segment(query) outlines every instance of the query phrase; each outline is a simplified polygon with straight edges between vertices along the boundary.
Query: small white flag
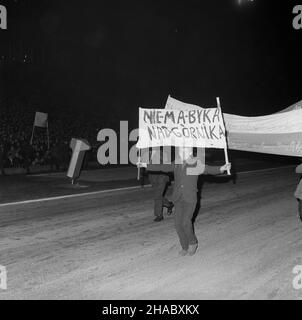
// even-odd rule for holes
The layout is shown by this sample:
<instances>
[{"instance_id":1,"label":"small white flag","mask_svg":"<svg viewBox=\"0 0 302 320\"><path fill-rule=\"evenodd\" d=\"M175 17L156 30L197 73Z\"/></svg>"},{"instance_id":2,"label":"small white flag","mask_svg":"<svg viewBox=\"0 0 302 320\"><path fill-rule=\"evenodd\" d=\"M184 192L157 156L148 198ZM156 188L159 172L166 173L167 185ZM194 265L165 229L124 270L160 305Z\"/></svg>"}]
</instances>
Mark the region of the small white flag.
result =
<instances>
[{"instance_id":1,"label":"small white flag","mask_svg":"<svg viewBox=\"0 0 302 320\"><path fill-rule=\"evenodd\" d=\"M43 128L47 127L48 115L47 113L38 112L37 111L35 115L34 126L40 127L44 127Z\"/></svg>"}]
</instances>

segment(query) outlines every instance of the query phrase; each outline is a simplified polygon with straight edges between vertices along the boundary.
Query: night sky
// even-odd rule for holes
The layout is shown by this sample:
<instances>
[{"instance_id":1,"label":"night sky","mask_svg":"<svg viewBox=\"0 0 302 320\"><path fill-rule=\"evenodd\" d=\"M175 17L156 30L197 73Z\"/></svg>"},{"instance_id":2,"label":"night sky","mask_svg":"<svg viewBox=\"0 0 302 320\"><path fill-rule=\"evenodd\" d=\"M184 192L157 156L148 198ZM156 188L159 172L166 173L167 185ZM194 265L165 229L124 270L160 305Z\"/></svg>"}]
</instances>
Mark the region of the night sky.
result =
<instances>
[{"instance_id":1,"label":"night sky","mask_svg":"<svg viewBox=\"0 0 302 320\"><path fill-rule=\"evenodd\" d=\"M37 90L49 100L71 105L78 110L90 110L100 115L118 117L122 120L137 119L137 107L163 108L168 94L178 99L205 107L215 106L215 96L220 96L224 112L242 115L262 115L274 112L302 99L301 81L302 69L302 30L294 30L292 24L294 3L287 1L256 0L238 5L238 0L128 1L77 1L11 0L7 6L9 14L8 31L0 31L2 53L7 52L8 43L19 43L25 53L28 48L34 48L35 56L42 64L23 63L26 71L18 82L14 77L12 69L2 77L6 90L13 84L15 90L25 95Z\"/></svg>"}]
</instances>

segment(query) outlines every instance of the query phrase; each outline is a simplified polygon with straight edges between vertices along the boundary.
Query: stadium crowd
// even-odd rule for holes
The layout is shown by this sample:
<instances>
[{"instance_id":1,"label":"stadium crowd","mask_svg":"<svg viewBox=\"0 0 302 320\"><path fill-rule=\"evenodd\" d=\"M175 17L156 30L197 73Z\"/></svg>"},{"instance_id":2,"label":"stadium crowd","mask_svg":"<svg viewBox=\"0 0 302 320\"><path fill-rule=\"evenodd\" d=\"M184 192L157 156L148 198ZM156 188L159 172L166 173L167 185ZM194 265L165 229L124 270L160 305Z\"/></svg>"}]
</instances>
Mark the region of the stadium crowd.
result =
<instances>
[{"instance_id":1,"label":"stadium crowd","mask_svg":"<svg viewBox=\"0 0 302 320\"><path fill-rule=\"evenodd\" d=\"M11 101L4 101L0 102L0 164L1 172L4 173L4 168L21 167L27 169L28 173L31 166L44 165L51 165L52 168L66 167L69 161L71 152L69 145L71 138L84 138L88 140L92 146L96 145L96 141L98 128L107 125L99 121L96 117L92 117L87 114L78 114L69 108L57 106L43 109L48 109L52 112L48 112L49 138L49 149L47 139L47 132L45 128L35 127L32 144L30 144L33 126L34 117L36 111L41 111L38 106L32 105L27 105L16 99ZM90 159L95 151L95 147L88 155Z\"/></svg>"}]
</instances>

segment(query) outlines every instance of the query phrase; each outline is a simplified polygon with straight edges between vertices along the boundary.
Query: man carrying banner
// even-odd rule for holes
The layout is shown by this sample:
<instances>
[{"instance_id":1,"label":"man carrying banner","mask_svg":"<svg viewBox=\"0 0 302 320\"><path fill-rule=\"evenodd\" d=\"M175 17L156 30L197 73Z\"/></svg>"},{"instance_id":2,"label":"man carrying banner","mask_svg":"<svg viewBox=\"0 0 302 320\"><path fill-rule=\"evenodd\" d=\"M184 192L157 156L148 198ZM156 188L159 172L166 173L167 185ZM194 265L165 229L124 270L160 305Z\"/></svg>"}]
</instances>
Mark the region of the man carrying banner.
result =
<instances>
[{"instance_id":1,"label":"man carrying banner","mask_svg":"<svg viewBox=\"0 0 302 320\"><path fill-rule=\"evenodd\" d=\"M168 200L165 196L168 182L169 183L170 179L169 175L158 170L157 172L156 170L149 173L148 176L153 189L154 201L154 213L155 217L154 221L159 222L163 220L163 209L165 206L168 210L168 214L172 213L173 206L174 206L172 202ZM164 151L159 149L155 150L153 149L151 152L152 163L156 163L161 164L166 163L164 155L165 155Z\"/></svg>"},{"instance_id":2,"label":"man carrying banner","mask_svg":"<svg viewBox=\"0 0 302 320\"><path fill-rule=\"evenodd\" d=\"M207 174L216 175L221 174L225 171L230 170L232 164L228 163L223 166L210 166L206 165L198 158L193 157L193 147L179 147L178 150L178 157L173 164L152 165L152 164L148 165L144 163L138 163L138 166L147 168L150 171L174 172L174 178L175 182L173 191L172 200L175 206L175 226L182 249L179 253L181 256L190 255L194 255L198 246L198 242L193 229L192 218L196 207L197 199L197 185L198 175L203 174Z\"/></svg>"},{"instance_id":3,"label":"man carrying banner","mask_svg":"<svg viewBox=\"0 0 302 320\"><path fill-rule=\"evenodd\" d=\"M298 185L294 194L294 195L298 201L298 211L301 222L302 220L302 176ZM296 173L301 174L302 174L302 164L300 164L300 165L296 167Z\"/></svg>"},{"instance_id":4,"label":"man carrying banner","mask_svg":"<svg viewBox=\"0 0 302 320\"><path fill-rule=\"evenodd\" d=\"M137 145L138 149L162 146L174 146L178 152L174 163L159 165L148 165L139 159L138 166L146 167L150 171L174 172L174 187L172 199L175 207L175 225L182 249L179 255L194 255L198 247L198 243L193 228L192 220L197 203L197 188L198 176L201 174L207 174L216 175L221 174L226 170L230 176L230 165L227 154L227 143L223 117L220 105L219 99L217 99L217 108L198 108L198 106L185 110L177 109L149 109L139 108L139 139ZM220 167L213 167L206 165L204 160L205 148L213 148L224 149L225 155L225 165ZM197 157L193 157L193 147L197 148Z\"/></svg>"}]
</instances>

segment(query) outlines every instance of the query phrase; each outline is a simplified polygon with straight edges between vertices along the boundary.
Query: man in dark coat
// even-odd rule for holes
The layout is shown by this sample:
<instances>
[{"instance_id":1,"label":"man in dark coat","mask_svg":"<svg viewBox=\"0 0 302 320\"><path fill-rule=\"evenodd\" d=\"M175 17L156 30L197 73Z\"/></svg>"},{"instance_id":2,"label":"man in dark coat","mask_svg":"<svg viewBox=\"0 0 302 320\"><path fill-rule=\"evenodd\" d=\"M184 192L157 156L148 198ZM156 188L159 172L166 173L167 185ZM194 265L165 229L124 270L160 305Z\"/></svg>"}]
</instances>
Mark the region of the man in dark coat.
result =
<instances>
[{"instance_id":1,"label":"man in dark coat","mask_svg":"<svg viewBox=\"0 0 302 320\"><path fill-rule=\"evenodd\" d=\"M182 249L179 254L183 256L187 254L194 255L198 246L198 242L193 229L192 219L195 209L197 201L197 182L199 174L205 174L216 175L221 174L232 166L230 164L226 164L223 166L209 166L202 163L200 159L193 157L193 148L178 148L179 153L178 158L174 164L169 164L155 165L137 164L140 166L144 166L150 171L174 172L174 185L172 199L175 206L175 226Z\"/></svg>"},{"instance_id":2,"label":"man in dark coat","mask_svg":"<svg viewBox=\"0 0 302 320\"><path fill-rule=\"evenodd\" d=\"M298 201L298 211L300 220L302 221L302 177L301 177L298 185L295 191L294 195ZM297 166L295 171L299 174L302 174L302 164L301 164Z\"/></svg>"},{"instance_id":3,"label":"man in dark coat","mask_svg":"<svg viewBox=\"0 0 302 320\"><path fill-rule=\"evenodd\" d=\"M24 141L23 141L21 145L21 149L20 151L22 159L23 167L25 168L27 173L30 173L30 167L32 163L35 158L35 152L32 146L28 143Z\"/></svg>"},{"instance_id":4,"label":"man in dark coat","mask_svg":"<svg viewBox=\"0 0 302 320\"><path fill-rule=\"evenodd\" d=\"M61 170L59 169L66 170L68 167L68 163L70 159L70 150L69 146L66 141L62 142L57 140L50 153L51 159L51 167L55 166L56 170Z\"/></svg>"},{"instance_id":5,"label":"man in dark coat","mask_svg":"<svg viewBox=\"0 0 302 320\"><path fill-rule=\"evenodd\" d=\"M169 174L160 171L156 171L149 172L148 177L153 189L154 205L154 210L155 222L159 222L163 220L163 209L165 206L168 210L168 214L171 214L174 204L166 198L165 195L170 179ZM163 163L164 156L163 150L153 150L151 154L151 158L153 162L156 162L156 157L158 157L159 163ZM154 164L155 166L158 164Z\"/></svg>"}]
</instances>

